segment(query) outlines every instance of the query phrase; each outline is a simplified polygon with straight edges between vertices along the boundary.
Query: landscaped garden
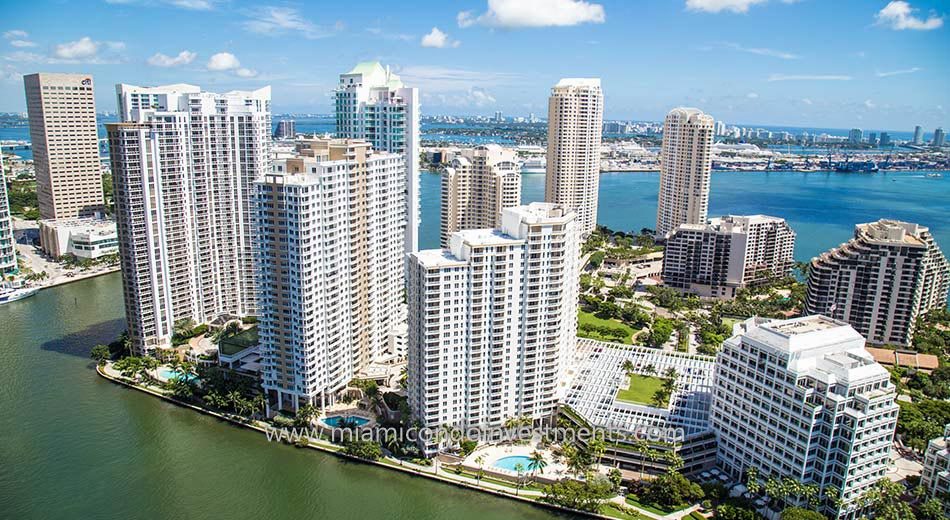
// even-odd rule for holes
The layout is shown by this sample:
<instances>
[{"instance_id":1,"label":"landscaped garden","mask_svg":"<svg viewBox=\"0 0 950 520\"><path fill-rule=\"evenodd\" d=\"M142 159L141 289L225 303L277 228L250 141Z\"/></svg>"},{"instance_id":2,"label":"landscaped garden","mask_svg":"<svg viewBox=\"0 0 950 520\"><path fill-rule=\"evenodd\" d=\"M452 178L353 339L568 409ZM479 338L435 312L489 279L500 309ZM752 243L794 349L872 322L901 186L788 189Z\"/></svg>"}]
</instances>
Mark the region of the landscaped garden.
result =
<instances>
[{"instance_id":1,"label":"landscaped garden","mask_svg":"<svg viewBox=\"0 0 950 520\"><path fill-rule=\"evenodd\" d=\"M257 327L252 327L248 329L240 331L232 335L225 335L220 339L219 346L219 352L224 355L233 355L247 348L259 344L258 331Z\"/></svg>"},{"instance_id":2,"label":"landscaped garden","mask_svg":"<svg viewBox=\"0 0 950 520\"><path fill-rule=\"evenodd\" d=\"M580 337L604 341L619 342L625 344L632 344L632 337L634 330L624 323L611 319L603 319L583 310L579 310L578 315L578 330L577 335Z\"/></svg>"},{"instance_id":3,"label":"landscaped garden","mask_svg":"<svg viewBox=\"0 0 950 520\"><path fill-rule=\"evenodd\" d=\"M630 382L627 388L619 388L616 398L621 401L636 404L651 406L656 405L654 397L657 393L663 389L666 378L635 374L630 374L629 377ZM665 407L668 403L668 397L660 403L660 407Z\"/></svg>"}]
</instances>

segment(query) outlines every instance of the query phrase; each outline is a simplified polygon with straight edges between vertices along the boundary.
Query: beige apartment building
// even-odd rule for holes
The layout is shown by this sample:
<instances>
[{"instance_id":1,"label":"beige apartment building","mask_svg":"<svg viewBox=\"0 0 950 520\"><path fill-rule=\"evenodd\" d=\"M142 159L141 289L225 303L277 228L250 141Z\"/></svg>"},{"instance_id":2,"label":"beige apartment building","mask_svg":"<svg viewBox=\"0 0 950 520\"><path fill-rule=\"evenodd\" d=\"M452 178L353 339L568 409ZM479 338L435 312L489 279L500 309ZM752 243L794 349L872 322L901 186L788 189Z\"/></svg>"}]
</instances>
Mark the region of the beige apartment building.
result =
<instances>
[{"instance_id":1,"label":"beige apartment building","mask_svg":"<svg viewBox=\"0 0 950 520\"><path fill-rule=\"evenodd\" d=\"M865 337L870 344L884 344L907 345L911 343L917 319L932 309L945 307L950 283L950 264L936 243L928 228L914 223L883 219L872 223L858 224L851 240L812 259L809 268L805 304L806 313L821 313L847 322Z\"/></svg>"},{"instance_id":2,"label":"beige apartment building","mask_svg":"<svg viewBox=\"0 0 950 520\"><path fill-rule=\"evenodd\" d=\"M452 234L459 230L494 228L501 226L502 209L520 205L521 191L521 175L514 151L503 148L495 143L461 150L441 177L442 204L441 209L441 247L447 248Z\"/></svg>"},{"instance_id":3,"label":"beige apartment building","mask_svg":"<svg viewBox=\"0 0 950 520\"><path fill-rule=\"evenodd\" d=\"M24 82L37 186L38 207L41 219L71 218L91 215L103 209L104 200L99 152L93 79L89 74L37 73L24 76Z\"/></svg>"},{"instance_id":4,"label":"beige apartment building","mask_svg":"<svg viewBox=\"0 0 950 520\"><path fill-rule=\"evenodd\" d=\"M655 232L658 239L663 239L682 224L705 224L708 210L711 170L711 150L714 128L714 119L697 108L674 108L665 118L662 144L660 181Z\"/></svg>"},{"instance_id":5,"label":"beige apartment building","mask_svg":"<svg viewBox=\"0 0 950 520\"><path fill-rule=\"evenodd\" d=\"M404 190L405 160L401 154L374 151L368 141L345 139L311 139L298 143L299 156L274 162L272 172L255 182L257 217L260 352L263 359L263 386L268 396L268 409L297 410L301 403L320 404L334 403L337 393L368 363L389 348L390 334L401 317L399 309L403 296L404 265Z\"/></svg>"},{"instance_id":6,"label":"beige apartment building","mask_svg":"<svg viewBox=\"0 0 950 520\"><path fill-rule=\"evenodd\" d=\"M597 217L601 143L604 107L600 79L592 78L567 78L559 81L553 89L549 99L548 122L547 171L545 187L545 202L564 205L576 213L578 229L581 235L587 235L595 229Z\"/></svg>"}]
</instances>

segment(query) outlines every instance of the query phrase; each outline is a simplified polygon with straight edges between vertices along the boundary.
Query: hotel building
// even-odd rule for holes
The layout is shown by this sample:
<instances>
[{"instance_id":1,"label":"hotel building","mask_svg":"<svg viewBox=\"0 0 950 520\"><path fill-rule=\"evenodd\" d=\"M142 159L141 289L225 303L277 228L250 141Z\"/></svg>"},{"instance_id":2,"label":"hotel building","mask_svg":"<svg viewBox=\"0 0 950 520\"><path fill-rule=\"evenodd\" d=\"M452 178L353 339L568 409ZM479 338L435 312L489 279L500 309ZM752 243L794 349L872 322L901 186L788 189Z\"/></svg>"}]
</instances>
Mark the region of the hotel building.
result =
<instances>
[{"instance_id":1,"label":"hotel building","mask_svg":"<svg viewBox=\"0 0 950 520\"><path fill-rule=\"evenodd\" d=\"M661 153L661 168L655 233L659 239L663 239L682 224L705 224L708 210L712 156L711 151L714 126L713 118L694 108L675 108L665 117Z\"/></svg>"},{"instance_id":2,"label":"hotel building","mask_svg":"<svg viewBox=\"0 0 950 520\"><path fill-rule=\"evenodd\" d=\"M864 348L864 338L848 324L818 314L788 320L749 319L734 328L735 335L724 342L716 362L711 420L718 439L718 458L721 468L735 480L745 480L748 468L756 467L760 479L789 477L804 484L814 484L822 491L833 487L842 501L839 509L825 500L820 511L834 518L852 520L861 516L860 497L886 474L898 413L895 388L886 369L878 364Z\"/></svg>"},{"instance_id":3,"label":"hotel building","mask_svg":"<svg viewBox=\"0 0 950 520\"><path fill-rule=\"evenodd\" d=\"M404 257L404 161L401 155L374 151L367 141L342 139L314 140L300 144L301 156L274 162L273 171L255 183L258 239L259 335L263 369L263 386L268 395L268 409L296 409L302 404L329 404L361 368L390 347L390 333L397 324L403 295Z\"/></svg>"},{"instance_id":4,"label":"hotel building","mask_svg":"<svg viewBox=\"0 0 950 520\"><path fill-rule=\"evenodd\" d=\"M452 234L459 230L497 228L501 226L502 209L520 205L521 191L521 175L514 151L502 148L495 143L461 150L446 169L441 178L441 247L447 248Z\"/></svg>"},{"instance_id":5,"label":"hotel building","mask_svg":"<svg viewBox=\"0 0 950 520\"><path fill-rule=\"evenodd\" d=\"M789 275L794 264L794 252L795 234L784 219L761 215L746 216L727 216L711 219L707 224L681 224L667 238L664 251L662 277L664 285L704 297L733 298L738 289L762 284Z\"/></svg>"},{"instance_id":6,"label":"hotel building","mask_svg":"<svg viewBox=\"0 0 950 520\"><path fill-rule=\"evenodd\" d=\"M567 78L559 81L552 90L549 100L548 118L547 167L545 186L545 201L565 206L576 214L579 233L584 236L592 232L596 225L601 157L601 144L604 106L600 80L593 78Z\"/></svg>"},{"instance_id":7,"label":"hotel building","mask_svg":"<svg viewBox=\"0 0 950 520\"><path fill-rule=\"evenodd\" d=\"M82 74L38 73L23 76L37 187L38 210L42 219L70 218L91 215L104 209L104 201L92 75Z\"/></svg>"},{"instance_id":8,"label":"hotel building","mask_svg":"<svg viewBox=\"0 0 950 520\"><path fill-rule=\"evenodd\" d=\"M108 125L115 193L116 215L128 327L136 353L170 345L174 323L184 318L203 324L221 317L256 315L253 219L254 212L253 181L268 172L271 122L269 86L255 91L235 91L222 94L202 92L199 87L181 84L149 88L117 84L119 114L124 122Z\"/></svg>"},{"instance_id":9,"label":"hotel building","mask_svg":"<svg viewBox=\"0 0 950 520\"><path fill-rule=\"evenodd\" d=\"M417 251L420 216L419 198L420 194L420 98L418 89L404 86L399 76L377 62L362 62L346 73L341 75L335 98L336 122L336 132L339 137L369 140L374 149L403 155L405 161L404 198L406 220L405 253Z\"/></svg>"},{"instance_id":10,"label":"hotel building","mask_svg":"<svg viewBox=\"0 0 950 520\"><path fill-rule=\"evenodd\" d=\"M579 275L579 240L575 215L563 206L545 202L505 209L499 229L462 230L452 235L449 249L420 251L409 255L408 282L409 328L408 399L416 419L425 427L451 425L459 428L500 426L511 417L527 417L537 420L551 416L566 389L561 384L576 347L576 324ZM426 445L426 453L432 453L438 446Z\"/></svg>"},{"instance_id":11,"label":"hotel building","mask_svg":"<svg viewBox=\"0 0 950 520\"><path fill-rule=\"evenodd\" d=\"M881 220L873 223L858 224L850 241L811 260L806 291L805 309L808 314L820 313L848 322L872 344L910 345L917 319L932 309L945 306L950 284L950 265L927 228L916 224L891 220Z\"/></svg>"}]
</instances>

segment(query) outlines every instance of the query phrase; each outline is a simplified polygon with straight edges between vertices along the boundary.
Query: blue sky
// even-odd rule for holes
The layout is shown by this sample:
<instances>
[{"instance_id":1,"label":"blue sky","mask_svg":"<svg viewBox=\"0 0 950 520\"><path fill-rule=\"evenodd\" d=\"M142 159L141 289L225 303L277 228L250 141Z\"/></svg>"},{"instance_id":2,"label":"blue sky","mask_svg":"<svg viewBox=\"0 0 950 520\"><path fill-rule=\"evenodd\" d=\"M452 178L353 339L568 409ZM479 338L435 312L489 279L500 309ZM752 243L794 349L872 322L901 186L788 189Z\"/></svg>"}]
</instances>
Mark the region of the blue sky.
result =
<instances>
[{"instance_id":1,"label":"blue sky","mask_svg":"<svg viewBox=\"0 0 950 520\"><path fill-rule=\"evenodd\" d=\"M86 72L95 75L99 110L115 110L112 85L119 82L148 85L188 81L209 90L249 89L272 85L274 112L329 112L329 95L339 75L359 60L379 60L400 72L405 80L423 91L424 113L487 114L499 109L510 115L545 114L548 90L560 77L600 77L606 94L606 118L659 120L672 106L694 105L727 122L841 128L911 129L914 124L950 126L950 59L950 4L944 0L507 0L313 2L261 3L219 0L88 0L81 2L31 0L7 9L0 25L0 111L24 111L21 74L40 71Z\"/></svg>"}]
</instances>

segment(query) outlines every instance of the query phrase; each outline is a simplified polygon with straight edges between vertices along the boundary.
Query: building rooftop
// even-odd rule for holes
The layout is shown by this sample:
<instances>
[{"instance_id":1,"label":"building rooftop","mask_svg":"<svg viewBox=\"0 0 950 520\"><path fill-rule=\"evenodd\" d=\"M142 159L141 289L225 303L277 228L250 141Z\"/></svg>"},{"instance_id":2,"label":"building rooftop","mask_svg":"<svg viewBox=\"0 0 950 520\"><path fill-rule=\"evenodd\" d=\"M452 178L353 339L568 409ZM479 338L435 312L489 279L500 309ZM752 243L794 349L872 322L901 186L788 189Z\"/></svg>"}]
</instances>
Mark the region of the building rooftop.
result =
<instances>
[{"instance_id":1,"label":"building rooftop","mask_svg":"<svg viewBox=\"0 0 950 520\"><path fill-rule=\"evenodd\" d=\"M437 249L431 249L427 250L422 250L415 252L410 255L416 259L420 265L427 268L431 268L453 266L464 266L468 263L456 257L448 250Z\"/></svg>"},{"instance_id":2,"label":"building rooftop","mask_svg":"<svg viewBox=\"0 0 950 520\"><path fill-rule=\"evenodd\" d=\"M599 78L563 78L556 84L556 88L561 87L586 87L590 88L594 87L599 88L601 85Z\"/></svg>"},{"instance_id":3,"label":"building rooftop","mask_svg":"<svg viewBox=\"0 0 950 520\"><path fill-rule=\"evenodd\" d=\"M925 247L925 243L920 239L920 235L929 229L917 224L894 220L883 219L876 222L857 224L855 228L855 235L873 243L889 245L904 245L918 247Z\"/></svg>"},{"instance_id":4,"label":"building rooftop","mask_svg":"<svg viewBox=\"0 0 950 520\"><path fill-rule=\"evenodd\" d=\"M939 367L939 358L931 354L923 354L911 351L895 350L880 348L865 347L866 349L873 357L875 361L883 365L890 366L897 366L921 370L930 371Z\"/></svg>"},{"instance_id":5,"label":"building rooftop","mask_svg":"<svg viewBox=\"0 0 950 520\"><path fill-rule=\"evenodd\" d=\"M513 245L522 244L522 240L510 236L497 229L473 229L469 230L461 230L455 233L461 237L461 241L474 246L489 245Z\"/></svg>"}]
</instances>

